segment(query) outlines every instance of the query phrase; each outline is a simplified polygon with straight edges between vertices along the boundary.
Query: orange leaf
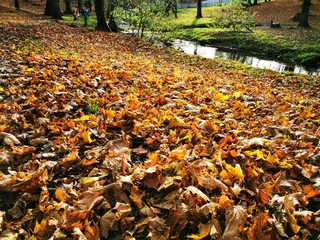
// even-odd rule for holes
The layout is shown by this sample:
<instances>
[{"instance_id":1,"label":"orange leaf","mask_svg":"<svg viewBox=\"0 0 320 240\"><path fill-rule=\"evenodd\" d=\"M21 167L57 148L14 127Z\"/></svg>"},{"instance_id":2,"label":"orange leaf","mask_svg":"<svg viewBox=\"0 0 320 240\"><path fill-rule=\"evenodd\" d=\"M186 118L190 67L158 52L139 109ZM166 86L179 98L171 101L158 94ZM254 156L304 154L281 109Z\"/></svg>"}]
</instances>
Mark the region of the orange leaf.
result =
<instances>
[{"instance_id":1,"label":"orange leaf","mask_svg":"<svg viewBox=\"0 0 320 240\"><path fill-rule=\"evenodd\" d=\"M242 149L237 149L239 150L233 150L229 151L229 154L234 158L235 158L240 154L241 150Z\"/></svg>"},{"instance_id":2,"label":"orange leaf","mask_svg":"<svg viewBox=\"0 0 320 240\"><path fill-rule=\"evenodd\" d=\"M57 188L55 192L55 197L60 201L65 202L67 197L67 193L63 190L61 188Z\"/></svg>"},{"instance_id":3,"label":"orange leaf","mask_svg":"<svg viewBox=\"0 0 320 240\"><path fill-rule=\"evenodd\" d=\"M39 234L42 235L42 233L46 231L47 221L47 219L42 219L41 224L40 222L39 224L37 220L34 228L34 234L39 235Z\"/></svg>"},{"instance_id":4,"label":"orange leaf","mask_svg":"<svg viewBox=\"0 0 320 240\"><path fill-rule=\"evenodd\" d=\"M318 187L314 190L311 185L307 185L303 187L303 190L306 195L307 198L311 198L316 196L320 194L320 187Z\"/></svg>"},{"instance_id":5,"label":"orange leaf","mask_svg":"<svg viewBox=\"0 0 320 240\"><path fill-rule=\"evenodd\" d=\"M268 194L264 192L264 191L260 189L259 192L258 196L263 205L269 204L268 203L270 198L269 198Z\"/></svg>"},{"instance_id":6,"label":"orange leaf","mask_svg":"<svg viewBox=\"0 0 320 240\"><path fill-rule=\"evenodd\" d=\"M126 162L124 157L121 158L122 164L122 174L125 175L126 175L126 166L127 168Z\"/></svg>"},{"instance_id":7,"label":"orange leaf","mask_svg":"<svg viewBox=\"0 0 320 240\"><path fill-rule=\"evenodd\" d=\"M158 158L159 153L157 152L155 152L151 154L148 159L145 163L145 167L148 168L149 168L157 164L159 159Z\"/></svg>"},{"instance_id":8,"label":"orange leaf","mask_svg":"<svg viewBox=\"0 0 320 240\"><path fill-rule=\"evenodd\" d=\"M99 227L97 224L93 227L90 226L86 226L85 230L85 234L84 234L87 239L88 240L96 240L100 239L100 233L99 235L100 231Z\"/></svg>"},{"instance_id":9,"label":"orange leaf","mask_svg":"<svg viewBox=\"0 0 320 240\"><path fill-rule=\"evenodd\" d=\"M91 130L87 131L85 131L82 133L82 137L85 143L92 143L94 140L91 139L91 134L93 134L89 131Z\"/></svg>"},{"instance_id":10,"label":"orange leaf","mask_svg":"<svg viewBox=\"0 0 320 240\"><path fill-rule=\"evenodd\" d=\"M228 205L232 204L233 202L233 200L230 200L226 194L223 194L219 199L219 204L220 208L224 211Z\"/></svg>"}]
</instances>

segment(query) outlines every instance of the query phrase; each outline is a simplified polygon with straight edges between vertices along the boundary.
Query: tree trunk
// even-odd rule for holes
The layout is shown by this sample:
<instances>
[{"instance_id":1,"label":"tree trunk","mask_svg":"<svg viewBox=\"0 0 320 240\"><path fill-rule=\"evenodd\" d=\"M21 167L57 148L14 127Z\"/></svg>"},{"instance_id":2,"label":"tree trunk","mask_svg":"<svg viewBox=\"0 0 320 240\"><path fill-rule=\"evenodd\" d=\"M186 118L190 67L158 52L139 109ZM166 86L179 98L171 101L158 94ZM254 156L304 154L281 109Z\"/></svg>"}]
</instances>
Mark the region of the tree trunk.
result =
<instances>
[{"instance_id":1,"label":"tree trunk","mask_svg":"<svg viewBox=\"0 0 320 240\"><path fill-rule=\"evenodd\" d=\"M258 0L254 0L254 3L252 4L257 5L258 4Z\"/></svg>"},{"instance_id":2,"label":"tree trunk","mask_svg":"<svg viewBox=\"0 0 320 240\"><path fill-rule=\"evenodd\" d=\"M60 1L58 0L47 0L45 10L45 15L50 16L55 19L60 20L62 19L62 16L60 8Z\"/></svg>"},{"instance_id":3,"label":"tree trunk","mask_svg":"<svg viewBox=\"0 0 320 240\"><path fill-rule=\"evenodd\" d=\"M19 0L15 0L14 3L15 1L15 7L17 10L20 9Z\"/></svg>"},{"instance_id":4,"label":"tree trunk","mask_svg":"<svg viewBox=\"0 0 320 240\"><path fill-rule=\"evenodd\" d=\"M169 16L170 12L170 0L165 0L164 3L164 14L167 18Z\"/></svg>"},{"instance_id":5,"label":"tree trunk","mask_svg":"<svg viewBox=\"0 0 320 240\"><path fill-rule=\"evenodd\" d=\"M60 8L60 1L58 0L50 0L53 1L53 8L51 14L52 18L60 20L62 19L62 14Z\"/></svg>"},{"instance_id":6,"label":"tree trunk","mask_svg":"<svg viewBox=\"0 0 320 240\"><path fill-rule=\"evenodd\" d=\"M115 32L119 31L118 30L118 28L113 15L113 11L115 10L115 3L116 5L115 1L111 0L108 5L108 7L106 13L106 19L108 22L108 24L107 24L110 31Z\"/></svg>"},{"instance_id":7,"label":"tree trunk","mask_svg":"<svg viewBox=\"0 0 320 240\"><path fill-rule=\"evenodd\" d=\"M107 31L111 30L109 29L106 21L104 5L104 0L94 0L95 6L96 15L97 19L97 23L96 30L99 30Z\"/></svg>"},{"instance_id":8,"label":"tree trunk","mask_svg":"<svg viewBox=\"0 0 320 240\"><path fill-rule=\"evenodd\" d=\"M65 0L65 13L68 14L72 14L71 4L71 0Z\"/></svg>"},{"instance_id":9,"label":"tree trunk","mask_svg":"<svg viewBox=\"0 0 320 240\"><path fill-rule=\"evenodd\" d=\"M173 11L175 18L178 18L178 11L177 8L178 10L178 5L177 0L174 0L173 3Z\"/></svg>"},{"instance_id":10,"label":"tree trunk","mask_svg":"<svg viewBox=\"0 0 320 240\"><path fill-rule=\"evenodd\" d=\"M78 0L77 3L78 9L80 13L82 6L83 8L83 4L82 0Z\"/></svg>"},{"instance_id":11,"label":"tree trunk","mask_svg":"<svg viewBox=\"0 0 320 240\"><path fill-rule=\"evenodd\" d=\"M308 19L309 11L311 3L311 0L304 0L303 2L300 18L298 27L299 25L299 27L303 27L305 28L310 27L309 22L308 24Z\"/></svg>"},{"instance_id":12,"label":"tree trunk","mask_svg":"<svg viewBox=\"0 0 320 240\"><path fill-rule=\"evenodd\" d=\"M51 15L52 5L51 7L52 3L52 0L46 0L45 13L46 16L51 16Z\"/></svg>"},{"instance_id":13,"label":"tree trunk","mask_svg":"<svg viewBox=\"0 0 320 240\"><path fill-rule=\"evenodd\" d=\"M202 14L202 7L201 0L197 0L197 14L196 18L202 18L203 17Z\"/></svg>"}]
</instances>

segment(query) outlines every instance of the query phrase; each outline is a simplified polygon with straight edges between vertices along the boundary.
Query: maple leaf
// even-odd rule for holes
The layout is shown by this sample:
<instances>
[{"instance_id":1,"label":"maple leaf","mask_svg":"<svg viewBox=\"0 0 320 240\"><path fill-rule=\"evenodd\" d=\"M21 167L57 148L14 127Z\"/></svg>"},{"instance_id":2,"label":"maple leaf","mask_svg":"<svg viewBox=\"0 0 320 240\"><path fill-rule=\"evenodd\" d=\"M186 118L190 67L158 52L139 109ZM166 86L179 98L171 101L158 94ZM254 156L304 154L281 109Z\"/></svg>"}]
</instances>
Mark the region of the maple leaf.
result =
<instances>
[{"instance_id":1,"label":"maple leaf","mask_svg":"<svg viewBox=\"0 0 320 240\"><path fill-rule=\"evenodd\" d=\"M232 179L242 179L244 178L244 174L243 173L240 165L238 164L234 167L228 164L225 164L225 169L224 169L220 172L220 176L223 178Z\"/></svg>"},{"instance_id":2,"label":"maple leaf","mask_svg":"<svg viewBox=\"0 0 320 240\"><path fill-rule=\"evenodd\" d=\"M230 206L226 208L226 227L221 238L223 240L231 239L235 239L239 233L247 218L247 214L246 209L239 205L235 205L237 206Z\"/></svg>"},{"instance_id":3,"label":"maple leaf","mask_svg":"<svg viewBox=\"0 0 320 240\"><path fill-rule=\"evenodd\" d=\"M34 234L37 238L41 239L45 239L52 235L55 230L55 224L51 221L53 220L46 219L42 219L42 220L39 224L37 220L34 229Z\"/></svg>"},{"instance_id":4,"label":"maple leaf","mask_svg":"<svg viewBox=\"0 0 320 240\"><path fill-rule=\"evenodd\" d=\"M290 226L293 232L296 234L298 233L301 227L297 224L297 221L293 213L294 205L293 201L287 196L285 196L284 201L284 208L287 214L287 219Z\"/></svg>"}]
</instances>

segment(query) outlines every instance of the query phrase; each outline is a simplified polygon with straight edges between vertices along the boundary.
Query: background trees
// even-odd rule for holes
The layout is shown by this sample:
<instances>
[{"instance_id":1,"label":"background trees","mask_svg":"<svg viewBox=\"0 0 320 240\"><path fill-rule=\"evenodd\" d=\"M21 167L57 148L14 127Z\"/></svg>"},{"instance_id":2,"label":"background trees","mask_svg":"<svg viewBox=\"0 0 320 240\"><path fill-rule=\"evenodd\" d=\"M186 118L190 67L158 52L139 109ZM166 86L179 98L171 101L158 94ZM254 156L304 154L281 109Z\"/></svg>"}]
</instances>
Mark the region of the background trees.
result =
<instances>
[{"instance_id":1,"label":"background trees","mask_svg":"<svg viewBox=\"0 0 320 240\"><path fill-rule=\"evenodd\" d=\"M299 25L297 26L302 27L310 27L309 23L308 22L309 11L311 3L311 0L303 0L303 3L301 12L299 21Z\"/></svg>"},{"instance_id":2,"label":"background trees","mask_svg":"<svg viewBox=\"0 0 320 240\"><path fill-rule=\"evenodd\" d=\"M15 7L16 9L20 9L20 7L19 0L14 0Z\"/></svg>"},{"instance_id":3,"label":"background trees","mask_svg":"<svg viewBox=\"0 0 320 240\"><path fill-rule=\"evenodd\" d=\"M95 5L95 9L97 18L97 24L96 29L98 30L102 30L106 31L109 30L106 19L105 14L105 10L104 10L105 5L104 0L94 0Z\"/></svg>"},{"instance_id":4,"label":"background trees","mask_svg":"<svg viewBox=\"0 0 320 240\"><path fill-rule=\"evenodd\" d=\"M46 3L45 11L45 15L50 16L55 19L61 20L62 18L62 14L60 8L60 1L58 0L47 0Z\"/></svg>"},{"instance_id":5,"label":"background trees","mask_svg":"<svg viewBox=\"0 0 320 240\"><path fill-rule=\"evenodd\" d=\"M197 14L196 18L202 18L203 17L202 14L202 1L201 0L197 0Z\"/></svg>"},{"instance_id":6,"label":"background trees","mask_svg":"<svg viewBox=\"0 0 320 240\"><path fill-rule=\"evenodd\" d=\"M133 32L137 33L139 36L143 37L146 29L152 30L157 29L160 25L160 17L163 16L163 5L161 1L157 0L132 0L130 1L126 1L125 4L119 5L118 6L115 12L116 17L119 24L125 25L125 27Z\"/></svg>"},{"instance_id":7,"label":"background trees","mask_svg":"<svg viewBox=\"0 0 320 240\"><path fill-rule=\"evenodd\" d=\"M164 14L165 16L169 16L171 11L172 11L172 12L176 18L178 17L177 13L179 12L177 11L178 5L177 0L164 0Z\"/></svg>"},{"instance_id":8,"label":"background trees","mask_svg":"<svg viewBox=\"0 0 320 240\"><path fill-rule=\"evenodd\" d=\"M68 14L72 14L71 4L71 0L64 0L65 4L65 12L64 13Z\"/></svg>"}]
</instances>

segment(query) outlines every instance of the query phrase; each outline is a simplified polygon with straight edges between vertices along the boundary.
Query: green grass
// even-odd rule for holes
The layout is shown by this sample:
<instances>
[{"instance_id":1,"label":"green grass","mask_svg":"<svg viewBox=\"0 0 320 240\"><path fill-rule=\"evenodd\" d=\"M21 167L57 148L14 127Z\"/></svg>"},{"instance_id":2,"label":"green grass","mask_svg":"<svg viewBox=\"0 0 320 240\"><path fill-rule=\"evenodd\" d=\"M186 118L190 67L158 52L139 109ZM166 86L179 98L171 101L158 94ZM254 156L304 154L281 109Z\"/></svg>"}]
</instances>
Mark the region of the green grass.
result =
<instances>
[{"instance_id":1,"label":"green grass","mask_svg":"<svg viewBox=\"0 0 320 240\"><path fill-rule=\"evenodd\" d=\"M211 45L224 48L236 48L240 50L267 56L271 58L275 58L275 56L282 61L298 64L308 67L317 67L320 63L319 57L320 41L320 34L318 39L306 43L299 41L298 35L296 38L288 37L288 33L294 30L299 32L296 27L292 29L288 28L283 28L276 33L267 26L263 27L254 27L250 29L254 32L250 32L246 30L234 32L230 29L213 28L211 21L211 16L213 16L221 11L221 7L217 6L213 6L211 7L202 7L203 18L197 19L196 14L197 9L195 8L179 9L177 19L172 17L163 19L163 22L170 24L172 31L168 31L167 38L178 38L195 41L202 44Z\"/></svg>"},{"instance_id":2,"label":"green grass","mask_svg":"<svg viewBox=\"0 0 320 240\"><path fill-rule=\"evenodd\" d=\"M206 25L210 23L212 14L213 14L221 7L215 6L211 6L213 7L204 7L202 8L202 12L203 18L196 18L196 9L194 8L190 8L178 9L178 18L170 17L165 19L168 21L174 26L176 26L188 28L191 26L193 27L197 27Z\"/></svg>"},{"instance_id":3,"label":"green grass","mask_svg":"<svg viewBox=\"0 0 320 240\"><path fill-rule=\"evenodd\" d=\"M86 26L86 28L91 29L89 30L94 30L97 24L97 19L95 13L94 15L90 15L88 19L88 26ZM63 22L64 22L68 23L73 24L73 16L71 15L64 15L63 18ZM77 24L76 22L77 26L85 27L85 26L84 25L84 19L81 15L78 19Z\"/></svg>"}]
</instances>

